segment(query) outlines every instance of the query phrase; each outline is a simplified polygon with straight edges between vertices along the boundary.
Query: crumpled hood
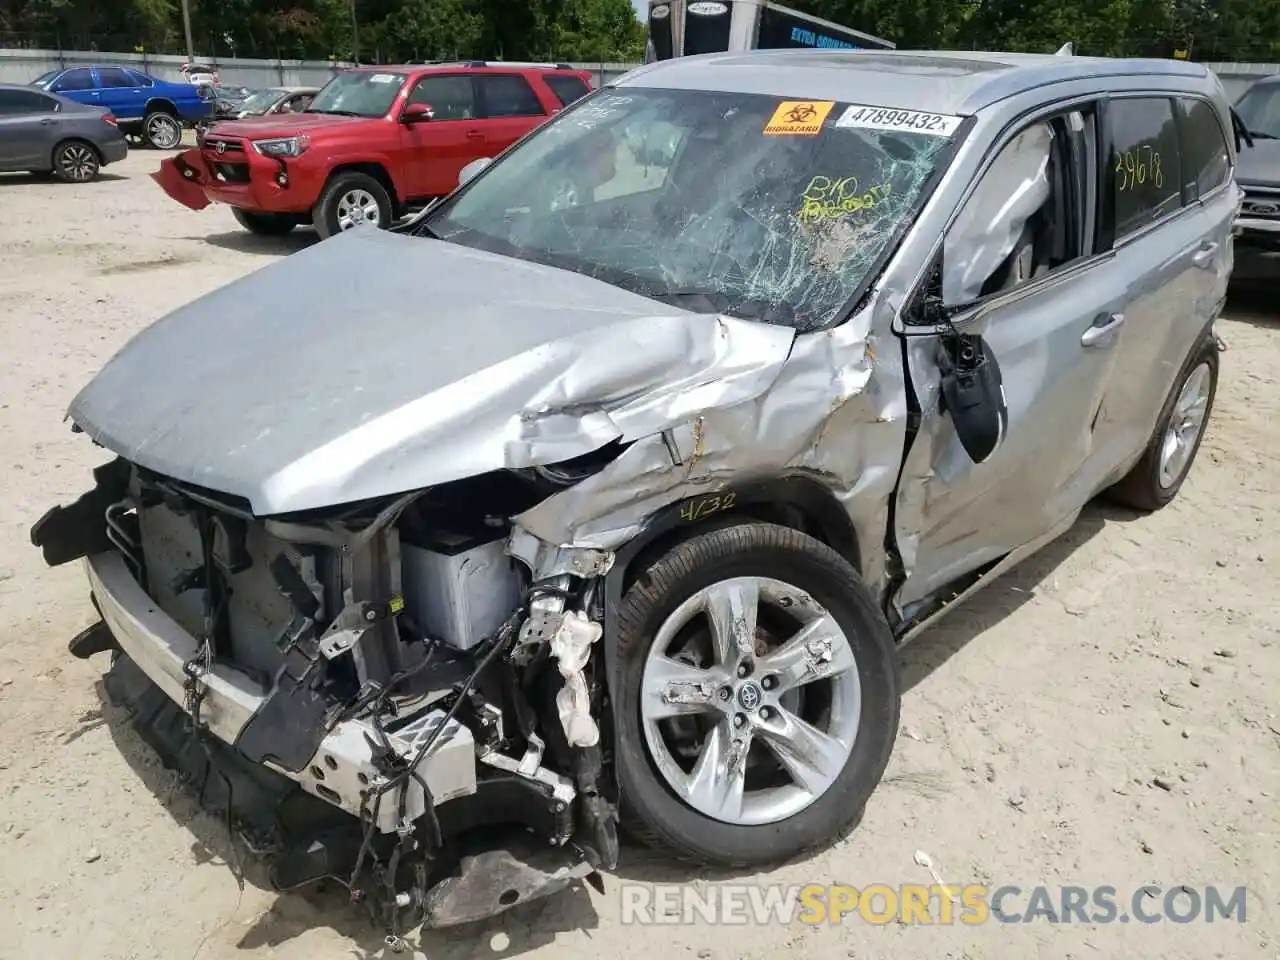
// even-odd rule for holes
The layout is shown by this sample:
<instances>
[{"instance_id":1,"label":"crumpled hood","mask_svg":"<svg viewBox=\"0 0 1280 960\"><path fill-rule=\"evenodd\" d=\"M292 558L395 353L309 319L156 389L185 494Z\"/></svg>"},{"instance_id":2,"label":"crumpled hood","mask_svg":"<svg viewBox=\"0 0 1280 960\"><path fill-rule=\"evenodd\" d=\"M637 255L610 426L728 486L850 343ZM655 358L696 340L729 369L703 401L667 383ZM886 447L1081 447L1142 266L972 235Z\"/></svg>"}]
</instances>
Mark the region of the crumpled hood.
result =
<instances>
[{"instance_id":1,"label":"crumpled hood","mask_svg":"<svg viewBox=\"0 0 1280 960\"><path fill-rule=\"evenodd\" d=\"M498 469L554 463L687 422L703 410L740 403L766 391L789 354L794 332L787 328L678 310L581 275L447 243L369 229L338 235L199 299L153 324L128 343L73 400L68 415L101 445L143 466L179 480L247 499L259 516L315 508L396 493Z\"/></svg>"},{"instance_id":2,"label":"crumpled hood","mask_svg":"<svg viewBox=\"0 0 1280 960\"><path fill-rule=\"evenodd\" d=\"M1252 147L1243 146L1237 157L1236 176L1237 182L1244 186L1256 185L1280 188L1280 140L1272 140L1256 138Z\"/></svg>"}]
</instances>

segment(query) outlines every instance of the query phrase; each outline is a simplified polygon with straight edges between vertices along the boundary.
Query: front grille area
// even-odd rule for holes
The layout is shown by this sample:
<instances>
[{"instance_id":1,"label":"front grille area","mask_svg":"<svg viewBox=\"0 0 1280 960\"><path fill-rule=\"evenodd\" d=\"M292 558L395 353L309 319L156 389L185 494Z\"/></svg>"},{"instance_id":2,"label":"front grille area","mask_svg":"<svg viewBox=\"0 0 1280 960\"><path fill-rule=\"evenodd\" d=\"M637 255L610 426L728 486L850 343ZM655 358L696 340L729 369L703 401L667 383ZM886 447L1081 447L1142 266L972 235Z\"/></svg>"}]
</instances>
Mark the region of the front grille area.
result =
<instances>
[{"instance_id":1,"label":"front grille area","mask_svg":"<svg viewBox=\"0 0 1280 960\"><path fill-rule=\"evenodd\" d=\"M224 156L228 154L237 154L241 155L245 152L242 141L217 138L206 137L203 144L205 150L215 157Z\"/></svg>"},{"instance_id":2,"label":"front grille area","mask_svg":"<svg viewBox=\"0 0 1280 960\"><path fill-rule=\"evenodd\" d=\"M1255 218L1280 220L1280 189L1270 190L1247 186L1241 210L1242 215Z\"/></svg>"}]
</instances>

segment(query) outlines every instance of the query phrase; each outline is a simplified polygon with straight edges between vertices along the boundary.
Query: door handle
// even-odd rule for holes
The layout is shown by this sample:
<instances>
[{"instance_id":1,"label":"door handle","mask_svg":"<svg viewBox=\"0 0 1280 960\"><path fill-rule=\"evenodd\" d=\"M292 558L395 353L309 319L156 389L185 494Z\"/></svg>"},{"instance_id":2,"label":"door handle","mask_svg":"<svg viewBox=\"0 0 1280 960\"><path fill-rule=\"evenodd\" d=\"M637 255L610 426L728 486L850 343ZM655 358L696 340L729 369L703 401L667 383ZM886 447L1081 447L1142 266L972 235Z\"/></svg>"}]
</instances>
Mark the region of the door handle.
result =
<instances>
[{"instance_id":1,"label":"door handle","mask_svg":"<svg viewBox=\"0 0 1280 960\"><path fill-rule=\"evenodd\" d=\"M1126 321L1124 315L1120 313L1108 314L1104 313L1095 318L1094 322L1081 336L1081 343L1085 348L1108 346L1112 343L1111 335Z\"/></svg>"},{"instance_id":2,"label":"door handle","mask_svg":"<svg viewBox=\"0 0 1280 960\"><path fill-rule=\"evenodd\" d=\"M469 130L465 133L467 139L475 140L484 139L484 132L477 130Z\"/></svg>"},{"instance_id":3,"label":"door handle","mask_svg":"<svg viewBox=\"0 0 1280 960\"><path fill-rule=\"evenodd\" d=\"M1202 269L1206 269L1213 265L1219 246L1218 242L1205 242L1193 256L1193 262L1195 266Z\"/></svg>"},{"instance_id":4,"label":"door handle","mask_svg":"<svg viewBox=\"0 0 1280 960\"><path fill-rule=\"evenodd\" d=\"M51 118L43 118L40 120L40 124L46 126L55 124L55 120Z\"/></svg>"}]
</instances>

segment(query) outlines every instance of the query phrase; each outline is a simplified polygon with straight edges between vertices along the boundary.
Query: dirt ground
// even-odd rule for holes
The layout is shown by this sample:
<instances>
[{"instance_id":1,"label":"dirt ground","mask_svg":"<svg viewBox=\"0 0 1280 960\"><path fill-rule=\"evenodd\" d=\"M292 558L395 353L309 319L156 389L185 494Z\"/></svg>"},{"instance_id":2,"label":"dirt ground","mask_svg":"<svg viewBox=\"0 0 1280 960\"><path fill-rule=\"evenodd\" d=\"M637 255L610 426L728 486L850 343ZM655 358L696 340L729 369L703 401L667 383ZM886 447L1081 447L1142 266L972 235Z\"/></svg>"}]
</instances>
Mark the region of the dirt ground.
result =
<instances>
[{"instance_id":1,"label":"dirt ground","mask_svg":"<svg viewBox=\"0 0 1280 960\"><path fill-rule=\"evenodd\" d=\"M1208 437L1179 501L1155 516L1138 518L1106 508L1091 508L1073 531L932 629L905 651L904 727L889 771L852 838L815 858L742 882L883 884L934 883L915 855L923 851L948 883L1115 886L1122 908L1140 885L1248 887L1247 923L903 925L872 925L854 916L837 925L624 925L621 882L720 884L630 848L603 895L584 889L519 909L496 921L414 941L418 957L619 958L911 958L1280 958L1280 355L1280 308L1248 290L1238 292L1219 330L1229 347ZM226 210L187 211L167 199L148 177L160 155L140 150L96 184L73 186L0 176L0 658L0 957L27 960L66 957L157 960L381 957L382 934L334 894L276 895L251 884L240 892L229 868L223 825L204 816L102 698L99 663L72 660L65 643L94 618L79 565L49 571L28 542L28 527L49 505L77 497L101 455L61 421L73 393L131 335L170 310L312 242L306 235L266 242L241 233Z\"/></svg>"}]
</instances>

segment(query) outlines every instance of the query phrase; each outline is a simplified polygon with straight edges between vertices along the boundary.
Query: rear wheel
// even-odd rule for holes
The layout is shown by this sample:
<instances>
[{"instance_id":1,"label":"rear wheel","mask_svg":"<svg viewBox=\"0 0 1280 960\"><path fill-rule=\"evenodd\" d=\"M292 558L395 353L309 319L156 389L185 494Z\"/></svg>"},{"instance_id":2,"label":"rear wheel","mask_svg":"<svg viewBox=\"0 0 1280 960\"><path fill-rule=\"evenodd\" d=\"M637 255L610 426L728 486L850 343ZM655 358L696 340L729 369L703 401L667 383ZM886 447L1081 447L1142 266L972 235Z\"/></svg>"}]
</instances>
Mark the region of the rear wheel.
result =
<instances>
[{"instance_id":1,"label":"rear wheel","mask_svg":"<svg viewBox=\"0 0 1280 960\"><path fill-rule=\"evenodd\" d=\"M322 239L350 229L372 226L385 229L391 225L393 218L393 204L387 191L377 180L367 174L353 171L339 174L330 181L313 209L313 224Z\"/></svg>"},{"instance_id":2,"label":"rear wheel","mask_svg":"<svg viewBox=\"0 0 1280 960\"><path fill-rule=\"evenodd\" d=\"M163 111L154 111L146 115L143 122L143 134L148 144L157 149L167 150L176 148L180 144L182 135L182 125L175 116Z\"/></svg>"},{"instance_id":3,"label":"rear wheel","mask_svg":"<svg viewBox=\"0 0 1280 960\"><path fill-rule=\"evenodd\" d=\"M81 141L68 141L58 145L53 154L54 175L63 182L83 183L91 181L97 176L100 168L100 159L92 146Z\"/></svg>"},{"instance_id":4,"label":"rear wheel","mask_svg":"<svg viewBox=\"0 0 1280 960\"><path fill-rule=\"evenodd\" d=\"M257 212L233 207L232 211L235 218L241 226L255 234L267 236L279 236L288 234L300 223L295 215Z\"/></svg>"},{"instance_id":5,"label":"rear wheel","mask_svg":"<svg viewBox=\"0 0 1280 960\"><path fill-rule=\"evenodd\" d=\"M1191 468L1199 449L1215 398L1219 367L1217 342L1210 335L1197 349L1176 381L1161 413L1155 433L1138 464L1108 492L1111 498L1134 509L1152 511L1161 508L1174 499Z\"/></svg>"},{"instance_id":6,"label":"rear wheel","mask_svg":"<svg viewBox=\"0 0 1280 960\"><path fill-rule=\"evenodd\" d=\"M830 548L796 531L771 524L752 523L718 529L679 544L646 569L627 592L619 609L617 765L625 827L641 840L688 860L724 866L767 866L834 841L858 820L887 763L897 731L900 693L896 653L887 624L854 569Z\"/></svg>"}]
</instances>

